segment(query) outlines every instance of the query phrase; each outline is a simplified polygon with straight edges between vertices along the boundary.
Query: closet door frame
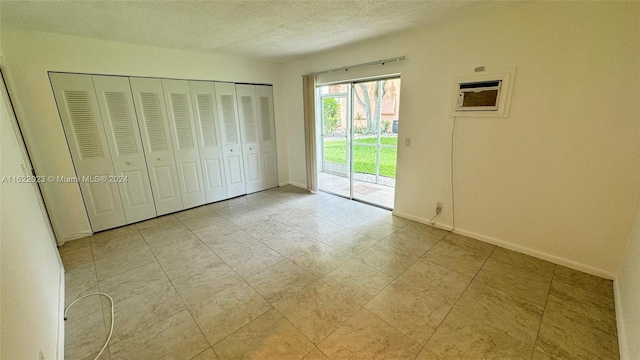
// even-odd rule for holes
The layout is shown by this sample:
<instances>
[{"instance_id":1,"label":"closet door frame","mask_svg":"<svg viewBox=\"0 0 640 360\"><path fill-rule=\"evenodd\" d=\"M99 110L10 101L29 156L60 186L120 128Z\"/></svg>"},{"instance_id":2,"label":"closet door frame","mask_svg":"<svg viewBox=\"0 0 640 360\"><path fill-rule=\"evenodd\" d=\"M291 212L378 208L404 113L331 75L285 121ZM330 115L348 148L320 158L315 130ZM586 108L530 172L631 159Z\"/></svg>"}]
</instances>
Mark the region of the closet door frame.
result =
<instances>
[{"instance_id":1,"label":"closet door frame","mask_svg":"<svg viewBox=\"0 0 640 360\"><path fill-rule=\"evenodd\" d=\"M145 153L157 215L162 215L183 210L182 198L177 173L172 143L161 80L148 78L130 77L129 79L134 99L135 108ZM150 133L149 128L155 133Z\"/></svg>"},{"instance_id":2,"label":"closet door frame","mask_svg":"<svg viewBox=\"0 0 640 360\"><path fill-rule=\"evenodd\" d=\"M189 81L195 124L202 169L203 183L206 195L207 203L228 199L228 195L225 176L226 172L225 168L224 153L222 146L220 130L219 117L217 111L215 91L215 86L213 82L209 81Z\"/></svg>"},{"instance_id":3,"label":"closet door frame","mask_svg":"<svg viewBox=\"0 0 640 360\"><path fill-rule=\"evenodd\" d=\"M236 88L239 124L242 141L243 160L245 172L246 193L253 193L264 189L264 175L262 171L262 165L260 145L260 139L256 100L255 85L236 84Z\"/></svg>"},{"instance_id":4,"label":"closet door frame","mask_svg":"<svg viewBox=\"0 0 640 360\"><path fill-rule=\"evenodd\" d=\"M272 86L195 80L182 80L111 75L58 73L50 72L51 83L92 230L96 232L140 221L208 203L222 200L278 186L277 146L274 115Z\"/></svg>"},{"instance_id":5,"label":"closet door frame","mask_svg":"<svg viewBox=\"0 0 640 360\"><path fill-rule=\"evenodd\" d=\"M113 180L115 173L107 140L91 75L58 73L50 73L49 75L68 145L71 155L92 231L95 232L121 226L126 224L126 219L118 186ZM82 135L82 139L77 138L78 129ZM77 108L71 109L68 104L72 104ZM84 125L84 129L79 128Z\"/></svg>"},{"instance_id":6,"label":"closet door frame","mask_svg":"<svg viewBox=\"0 0 640 360\"><path fill-rule=\"evenodd\" d=\"M92 77L107 139L115 172L122 181L118 182L124 210L127 223L133 223L158 216L157 215L139 129L128 78L117 76L102 76L94 75Z\"/></svg>"},{"instance_id":7,"label":"closet door frame","mask_svg":"<svg viewBox=\"0 0 640 360\"><path fill-rule=\"evenodd\" d=\"M256 98L258 122L260 141L260 146L263 174L263 188L267 189L279 186L278 166L277 157L277 142L275 128L275 122L273 96L273 88L269 85L256 85ZM262 101L265 97L267 99L266 104Z\"/></svg>"},{"instance_id":8,"label":"closet door frame","mask_svg":"<svg viewBox=\"0 0 640 360\"><path fill-rule=\"evenodd\" d=\"M228 196L230 198L246 194L242 146L236 98L235 83L230 83L214 82L217 108L220 121L221 136L225 165Z\"/></svg>"},{"instance_id":9,"label":"closet door frame","mask_svg":"<svg viewBox=\"0 0 640 360\"><path fill-rule=\"evenodd\" d=\"M176 80L162 79L162 84L169 123L170 132L173 144L173 148L183 205L185 209L202 205L206 203L206 195L203 183L202 171L192 105L189 84L187 80Z\"/></svg>"}]
</instances>

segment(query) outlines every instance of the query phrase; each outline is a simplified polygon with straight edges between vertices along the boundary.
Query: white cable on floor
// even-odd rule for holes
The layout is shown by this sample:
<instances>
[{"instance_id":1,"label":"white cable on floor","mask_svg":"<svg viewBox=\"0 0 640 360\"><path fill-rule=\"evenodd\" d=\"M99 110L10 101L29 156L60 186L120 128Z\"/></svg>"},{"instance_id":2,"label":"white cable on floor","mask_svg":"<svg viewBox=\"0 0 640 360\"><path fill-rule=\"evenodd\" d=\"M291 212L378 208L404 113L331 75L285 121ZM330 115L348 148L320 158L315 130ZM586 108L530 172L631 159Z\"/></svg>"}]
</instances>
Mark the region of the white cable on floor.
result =
<instances>
[{"instance_id":1,"label":"white cable on floor","mask_svg":"<svg viewBox=\"0 0 640 360\"><path fill-rule=\"evenodd\" d=\"M429 220L429 224L432 226L434 226L433 218L434 220L439 214L437 213Z\"/></svg>"},{"instance_id":2,"label":"white cable on floor","mask_svg":"<svg viewBox=\"0 0 640 360\"><path fill-rule=\"evenodd\" d=\"M111 320L110 331L107 339L102 348L94 360L98 360L98 359L102 354L106 348L112 336L114 327L114 302L112 298L108 294L102 293L92 293L83 296L75 300L70 304L66 308L64 312L64 320L67 321L67 313L70 307L74 305L77 302L83 299L88 297L97 295L98 296L103 296L107 297L110 301L111 305Z\"/></svg>"}]
</instances>

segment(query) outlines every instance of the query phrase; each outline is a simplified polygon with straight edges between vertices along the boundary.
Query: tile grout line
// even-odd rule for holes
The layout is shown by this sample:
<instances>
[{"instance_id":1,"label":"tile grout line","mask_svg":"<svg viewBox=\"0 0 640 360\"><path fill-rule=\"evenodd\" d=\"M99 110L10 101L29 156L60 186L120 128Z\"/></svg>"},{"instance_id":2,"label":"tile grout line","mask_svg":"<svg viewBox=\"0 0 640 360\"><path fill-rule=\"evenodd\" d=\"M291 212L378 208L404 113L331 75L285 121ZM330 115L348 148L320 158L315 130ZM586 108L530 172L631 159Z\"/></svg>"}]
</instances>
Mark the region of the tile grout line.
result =
<instances>
[{"instance_id":1,"label":"tile grout line","mask_svg":"<svg viewBox=\"0 0 640 360\"><path fill-rule=\"evenodd\" d=\"M96 273L97 284L99 292L103 292L102 288L100 287L100 283L103 281L118 275L126 273L126 272L134 270L146 265L151 264L150 262L137 266L126 271L112 275L101 280L97 275L97 270ZM100 310L103 316L103 320L105 324L105 327L107 327L107 323L104 314L104 309L103 304L101 299L100 304L101 308ZM144 241L146 246L148 247L148 243L139 231L135 224L130 225L135 227L136 231ZM91 247L94 267L95 269L95 256L93 253L93 239L91 239ZM130 234L124 234L105 241L111 241L115 239L118 239L125 236L132 235ZM111 346L113 344L121 341L125 339L123 339L117 341L109 343L107 348L109 349L109 354L110 356ZM115 301L113 305L114 307L114 319L110 320L115 322ZM155 258L155 254L149 249L154 256L154 261L158 262ZM118 254L123 251L119 251L112 255L111 256ZM158 323L156 322L154 325Z\"/></svg>"},{"instance_id":2,"label":"tile grout line","mask_svg":"<svg viewBox=\"0 0 640 360\"><path fill-rule=\"evenodd\" d=\"M439 324L438 325L432 335L426 340L425 345L421 349L421 350L416 357L425 349L431 339L436 333L442 324L444 323L451 312L456 306L460 299L462 298L477 276L497 247L495 245L491 252L487 257L481 267L479 267L475 274L469 283L465 288L460 294L460 295ZM452 233L450 232L445 236L445 237Z\"/></svg>"},{"instance_id":3,"label":"tile grout line","mask_svg":"<svg viewBox=\"0 0 640 360\"><path fill-rule=\"evenodd\" d=\"M162 266L158 260L154 252L154 257L160 268L163 272L169 283L178 297L182 302L184 309L180 311L184 311L186 310L192 320L196 325L202 336L206 342L209 347L201 352L194 357L196 357L203 353L210 347L216 356L217 356L214 349L212 344L210 344L202 329L193 316L189 308L184 300L182 296L177 290L174 285L172 279L168 277L165 270ZM200 242L206 246L203 241L178 218L176 217L178 221L184 225L189 232L198 238ZM153 324L155 325L165 320L178 314L180 312L177 312L168 317ZM150 327L149 325L143 329L136 331L132 336L143 330L144 330ZM182 251L189 250L190 249L185 249ZM224 262L221 258L220 260ZM203 300L204 301L210 298ZM211 250L214 254L213 250ZM223 291L227 289L221 290ZM230 288L231 286L227 287ZM236 284L232 285L233 286Z\"/></svg>"},{"instance_id":4,"label":"tile grout line","mask_svg":"<svg viewBox=\"0 0 640 360\"><path fill-rule=\"evenodd\" d=\"M309 354L311 352L316 348L322 353L326 356L323 351L316 347L320 344L316 344L308 338L308 336L292 323L289 320L280 310L271 303L267 301L271 307L271 309L272 309L279 313L283 318L286 321L294 328L298 331L314 345L314 349L311 349L305 356ZM306 289L315 283L319 281L320 281L330 287L337 291L344 296L347 296L344 294L342 294L342 292L324 281L322 279L326 274L320 277L315 276L315 274L310 274L312 275L316 278L314 281L308 284L304 287L300 289L290 296L289 296L278 301L280 302L293 297L297 294ZM338 324L337 325L334 330L329 333L320 343L326 339L327 338L340 327L346 322L353 317L353 315L359 311L359 310L364 309L364 304L362 305L356 302L359 306L357 310L347 318L343 321ZM240 330L261 316L265 314L264 313L252 320L247 323L240 328L227 335L227 336L219 341L220 342L230 336L234 333ZM291 260L289 258L278 252L278 254L279 254L296 266L300 268L301 270L306 271L306 270L302 268L297 264ZM304 234L307 236L319 242L324 244L322 241L307 234ZM344 263L335 268L330 270L327 274L332 271L344 264ZM255 291L259 294L248 282L247 284ZM349 259L355 259L348 254L344 254L349 257L351 258ZM260 241L262 243L261 239L256 238L256 240ZM281 223L283 223L276 219L272 219ZM282 224L287 225L287 226L292 227L291 226L285 223ZM386 323L387 322L381 319L380 320ZM273 250L277 252L275 249L271 249ZM336 250L340 252L338 249L334 249ZM271 266L275 266L277 264L275 264ZM391 326L391 325L387 323L387 325ZM294 227L293 229L297 231ZM309 214L313 216L315 215ZM267 245L265 244L265 246L269 246ZM394 329L396 328L392 326ZM380 239L378 242L381 241ZM281 262L284 261L283 259Z\"/></svg>"},{"instance_id":5,"label":"tile grout line","mask_svg":"<svg viewBox=\"0 0 640 360\"><path fill-rule=\"evenodd\" d=\"M495 290L502 291L510 295L523 301L534 305L543 309L543 312L546 305L546 298L548 297L549 291L547 291L547 295L545 297L545 305L540 305L528 299L521 296L522 295L515 294L507 290L502 289L493 284L488 283L479 279L477 280L483 284L483 285L488 286Z\"/></svg>"},{"instance_id":6,"label":"tile grout line","mask_svg":"<svg viewBox=\"0 0 640 360\"><path fill-rule=\"evenodd\" d=\"M208 347L208 348L199 353L193 357L188 360L192 360L199 356L203 354L209 349L213 350L211 346ZM215 350L214 353L215 355ZM217 354L216 355L217 357Z\"/></svg>"},{"instance_id":7,"label":"tile grout line","mask_svg":"<svg viewBox=\"0 0 640 360\"><path fill-rule=\"evenodd\" d=\"M361 310L365 310L366 311L379 320L392 328L400 333L408 339L420 345L417 341L411 338L405 333L367 309L364 307L372 300L385 289L392 284L405 272L422 257L418 257L418 258L399 274L395 277L386 285L372 296L370 299L361 305L359 307L354 313L341 323L320 342L321 343L332 335L336 331L345 323L355 316L356 313ZM359 260L355 258L354 259L361 262L365 265L385 275L389 276L389 274L383 272L374 267ZM395 233L395 232L378 241L378 243L389 237ZM340 290L327 283L331 287L332 287L342 294ZM418 356L420 352L416 353L416 357ZM430 247L431 248L437 244L437 243ZM346 293L342 295L347 296ZM440 239L438 243L441 241ZM319 349L321 352L323 351Z\"/></svg>"},{"instance_id":8,"label":"tile grout line","mask_svg":"<svg viewBox=\"0 0 640 360\"><path fill-rule=\"evenodd\" d=\"M243 282L255 292L266 302L269 304L269 309L232 332L220 340L216 344L226 339L242 329L271 310L276 310L277 313L295 329L301 333L305 338L313 344L313 348L304 355L306 356L316 349L320 352L324 354L317 346L336 332L335 331L344 325L344 323L352 319L355 314L362 310L366 310L377 319L401 333L406 337L417 343L418 342L410 338L405 334L394 326L365 308L366 305L368 304L384 290L389 288L394 283L413 266L422 259L431 263L430 261L425 259L426 254L432 249L449 236L452 232L447 232L444 236L425 251L425 253L418 257L406 267L387 284L382 289L377 292L367 301L362 304L358 304L358 308L342 322L336 324L335 329L326 336L317 344L314 343L288 319L270 302L265 299L252 285L248 283L246 279L235 270L224 260L218 256L216 252L190 229L186 229L199 240L199 243L205 245L205 247L219 258L221 262L230 268L241 280L235 284L227 287L221 291L224 291L237 284ZM291 295L279 300L280 302L295 296L319 281L336 290L344 296L348 296L339 289L324 281L324 277L342 266L347 262L351 260L361 261L355 257L388 238L398 231L402 231L407 225L412 223L410 221L401 226L395 225L377 218L374 220L382 222L391 226L397 226L397 229L380 240L374 239L376 242L370 246L354 255L347 254L325 242L315 237L305 233L302 233L318 243L325 245L334 250L346 256L347 260L323 274L319 276L306 270L289 258L279 252L256 237L248 233L247 229L253 226L261 224L272 220L281 223L281 221L275 219L274 216L263 213L259 210L251 206L247 202L249 194L239 198L245 199L243 203L237 205L246 206L247 209L259 212L270 219L265 220L244 228L238 227L240 231L244 232L271 250L283 257L282 260L259 271L248 276L248 278L268 269L287 260L303 271L309 272L313 276L314 280L295 292ZM474 274L470 281L438 325L417 354L416 357L427 348L427 344L433 336L439 329L444 322L466 293L473 282L477 279L478 275L490 259L492 259L501 263L516 267L522 270L530 272L537 275L541 275L536 272L517 264L513 264L496 258L492 258L498 248L495 245L491 252L484 261L482 265ZM299 210L305 214L315 217L318 220L327 220L339 226L343 226L326 218L337 212L335 212L323 217L307 211L301 208L293 207L285 201L291 201L296 199L295 195L283 197L264 195L274 203L270 205L284 205ZM539 322L536 336L531 355L532 358L539 343L542 322L545 316L548 312L548 303L551 293L551 288L559 265L551 263L554 265L553 273L551 277L551 281L545 299L544 306L542 306L543 312ZM181 300L184 307L189 313L193 322L195 322L199 329L201 334L206 339L202 330L184 301L181 295L177 291L171 279L169 279L165 270L161 265L159 265L172 288ZM96 269L96 262L92 238L92 234L88 246L91 246L92 265L95 272ZM126 272L116 274L104 279L99 279L96 272L96 283L99 291L101 291L101 285L106 280L112 277ZM149 241L144 237L139 229L135 227L136 231L143 239L148 248L150 248ZM280 194L287 195L293 194L299 196L302 192L291 193L282 191L277 193L272 193L276 195ZM102 316L104 325L106 326L106 321L102 301L100 301ZM228 218L207 207L208 210L226 220L230 221ZM517 295L506 292L511 295L526 302L531 302ZM151 250L154 257L154 261L159 264L158 257L155 252ZM480 282L484 285L503 291L502 289L496 288L493 285ZM378 268L365 263L363 264L379 272ZM142 329L137 330L134 335L154 325L150 325ZM137 269L148 264L143 264L126 271ZM185 223L181 219L177 219L179 223L186 227ZM442 267L457 274L461 274L444 266ZM422 233L416 232L406 229L410 232L422 236ZM194 248L195 246L188 249L182 249L176 252L177 253ZM338 206L339 211L349 211ZM198 302L201 303L211 299L211 297ZM365 234L355 231L356 234L367 236ZM208 348L199 353L196 357L208 350ZM323 203L332 199L325 199L320 202ZM567 284L565 281L558 280L560 283ZM211 348L215 355L213 348L213 344L209 344ZM305 209L313 209L314 205ZM354 231L344 227L343 228L349 231ZM295 253L303 252L305 250L300 250ZM208 203L201 206L206 207ZM385 250L386 254L391 252ZM488 325L491 329L495 327ZM261 204L261 200L256 199ZM280 199L286 199L284 202ZM388 274L381 272L382 273L388 276ZM435 263L435 265L443 266ZM480 320L483 324L485 322ZM235 199L229 199L232 201Z\"/></svg>"},{"instance_id":9,"label":"tile grout line","mask_svg":"<svg viewBox=\"0 0 640 360\"><path fill-rule=\"evenodd\" d=\"M176 218L180 224L181 223L186 229L187 230L197 237L200 241L202 243L210 249L213 253L217 255L213 250L209 248L209 246L205 243L190 229L186 226L186 225L180 218L176 217ZM170 280L166 274L166 272L162 266L159 267L162 269L165 276L169 281L173 288L176 292L185 306L185 307L189 312L191 316L191 313L186 305L186 304L180 295L175 288L172 281ZM328 244L326 244L320 240L319 240L316 238L313 239L317 241L318 242L324 244L341 253L345 255L351 259L355 259L351 255L343 253L338 249L336 249L332 247ZM312 274L316 279L315 281L309 284L302 289L299 290L296 294L304 289L305 289L318 280L319 280L323 281L320 279L326 275L327 274L322 275L324 276L318 277L313 274ZM141 234L140 229L139 230L136 226L136 232L143 238L143 242L144 240L148 248L149 246L149 241ZM376 244L383 240L392 235L396 232L395 231L385 237L384 239L378 240L377 240ZM231 269L235 272L246 284L246 280L241 275L236 273L235 270ZM159 257L152 251L152 254L154 255L154 259L157 263L158 262L157 258ZM222 215L210 209L207 210L210 210L223 218L225 218L224 215ZM290 259L279 253L277 253L283 256L284 258L282 261L278 262L279 263L283 261L286 259L290 261L291 261ZM395 281L404 271L401 273L392 280L391 282ZM360 305L357 311L356 312L361 309L364 308L364 305ZM145 265L147 265L148 264L143 264L143 265L136 267L130 270L133 270ZM229 266L223 259L219 259L228 266ZM144 329L139 329L136 333L143 330L147 328L146 326ZM300 267L299 265L294 262L291 262L298 267ZM247 283L253 290L257 292L251 285ZM278 309L272 306L270 302L271 308L273 308L277 310ZM240 230L245 232L246 233L245 229L243 229L241 228ZM93 247L91 248L92 252L92 258L93 256ZM179 252L183 251L188 250L190 249L184 249L180 251ZM106 324L106 320L104 320L104 313L103 315L103 320ZM93 259L94 266L95 268L95 259ZM261 244L263 242L256 238ZM335 268L328 271L330 272L334 270L335 270ZM318 217L312 214L308 214L316 217ZM380 320L386 323L387 322L381 319ZM163 225L159 225L156 227L160 227ZM402 226L398 226L398 228L402 228ZM334 287L328 284L326 285L328 285L333 288ZM342 265L344 264L339 264L338 267ZM111 276L114 276L119 275L117 274L113 275ZM90 246L93 244L91 243L88 245ZM414 261L409 267L414 263L416 262ZM394 226L396 225L390 224L388 225L392 225ZM305 271L307 270L303 269L301 270ZM202 301L206 301L208 299L206 299ZM278 221L278 220L273 219L273 220ZM358 233L361 235L364 235L360 233ZM374 244L370 246L374 246L375 244ZM377 294L377 292L375 296L374 294L374 298ZM339 327L343 322L338 326ZM200 328L201 332L203 331ZM186 211L190 210L192 209L189 209ZM267 245L265 244L265 246L269 246ZM417 261L419 258L416 259L416 260ZM322 282L326 284L324 281ZM281 314L283 317L285 316ZM134 225L135 227L135 224L131 224ZM309 236L308 234L305 235ZM295 294L291 295L294 296ZM316 347L318 347L314 345L316 344L313 345ZM273 249L274 251L276 250L274 249ZM392 325L388 324L389 325L391 326ZM394 329L396 328L392 326L394 328ZM278 263L274 264L275 265ZM195 318L194 321L195 323ZM345 320L346 321L349 319ZM156 324L159 322L155 323ZM154 324L150 325L151 326ZM385 221L384 223L386 223ZM123 236L125 236L124 234ZM119 237L121 237L120 235ZM311 238L313 238L312 236ZM367 266L369 266L368 264ZM264 268L263 270L265 270ZM287 298L289 298L288 296ZM282 300L284 300L283 298ZM435 244L434 245L435 247ZM406 269L405 270L406 272ZM286 320L286 317L285 318ZM196 323L197 325L197 322ZM293 324L292 325L293 327ZM199 328L199 325L198 326Z\"/></svg>"},{"instance_id":10,"label":"tile grout line","mask_svg":"<svg viewBox=\"0 0 640 360\"><path fill-rule=\"evenodd\" d=\"M191 315L188 308L185 303L180 294L175 288L171 279L167 276L166 272L158 260L158 256L151 249L149 245L149 241L145 238L136 226L136 229L145 242L147 246L153 255L154 256L154 260L162 271L172 288L175 292L182 302L184 309L181 310L163 319L154 322L144 327L145 328L138 329L133 333L126 337L115 342L120 342L132 337L141 332L170 318L174 316L180 312L186 310ZM134 270L147 265L151 264L153 262L150 262L133 268L124 272L111 276L111 277L126 273L126 272ZM175 217L187 230L191 232L182 222L179 218ZM203 332L199 327L197 323L192 316L192 319L199 329L201 333ZM156 228L161 228L163 225L157 225ZM159 285L155 287L163 286L164 285ZM188 248L183 250L189 250ZM204 338L207 338L202 334ZM109 278L105 278L104 280Z\"/></svg>"},{"instance_id":11,"label":"tile grout line","mask_svg":"<svg viewBox=\"0 0 640 360\"><path fill-rule=\"evenodd\" d=\"M243 282L248 286L270 306L269 310L268 310L254 318L250 320L237 329L228 334L214 344L210 344L210 346L215 353L213 346L223 341L232 335L248 325L268 312L268 311L273 310L277 311L280 315L306 338L306 336L294 325L270 302L263 297L244 277L239 274L232 268L212 249L205 243L205 246L211 250L224 263L242 279L241 282ZM263 269L247 277L250 277L270 268L285 261L289 261L290 262L304 271L309 272L301 268L296 264L283 255L278 252L274 249L271 249L283 257L283 259L274 264ZM238 230L241 231L252 237L262 244L268 247L268 245L264 244L261 240L248 233L243 229ZM304 289L312 284L312 282L291 296L293 296ZM198 305L212 298L210 297L205 299L198 303ZM310 274L316 278L314 282L318 280L316 276L310 273ZM314 343L307 338L312 344ZM237 283L233 285L234 287ZM274 219L272 220L279 221ZM289 297L285 298L288 299Z\"/></svg>"},{"instance_id":12,"label":"tile grout line","mask_svg":"<svg viewBox=\"0 0 640 360\"><path fill-rule=\"evenodd\" d=\"M426 347L426 346L431 338L437 331L440 326L444 321L449 314L451 310L452 310L459 299L466 290L473 280L474 279L472 279L467 286L460 295L454 304L454 305L452 305L447 313L443 318L429 338L425 340L425 344L421 347L414 358L414 360L422 353ZM427 253L441 242L451 233L450 231L446 231L446 232L439 241L429 248L419 259L414 262L414 264L420 259L425 259L425 261L432 263L424 257ZM447 268L443 266L443 268L447 269L448 270L453 271L453 270ZM433 227L429 225L426 226L429 226L433 228ZM437 264L435 265L442 266L438 264ZM408 270L408 268L404 271ZM459 273L454 271L455 273ZM412 230L407 230L410 231Z\"/></svg>"},{"instance_id":13,"label":"tile grout line","mask_svg":"<svg viewBox=\"0 0 640 360\"><path fill-rule=\"evenodd\" d=\"M316 349L318 344L314 343L305 333L288 319L277 307L270 303L273 309L281 315L285 321L286 321L298 331L315 347ZM319 278L317 278L317 279L307 285L303 288L301 289L291 296L290 296L279 301L280 302L289 299L293 297L302 291L308 288L315 283L319 281L323 281ZM313 349L310 350L310 351L305 354L305 356L309 354L309 353L313 351ZM342 324L341 322L340 325Z\"/></svg>"},{"instance_id":14,"label":"tile grout line","mask_svg":"<svg viewBox=\"0 0 640 360\"><path fill-rule=\"evenodd\" d=\"M169 281L173 288L181 299L181 300L185 306L185 309L189 312L192 317L191 312L182 298L175 288L172 281L170 280L166 274L165 269L160 266L163 271L163 272ZM323 277L318 277L314 275L314 276L316 279L315 281L309 284L303 288L299 290L299 291L292 295L293 296L299 292L305 289L311 285L319 280L326 284L325 282L320 279ZM141 237L142 237L145 242L148 247L149 245L149 243L147 239L143 236L142 235L137 227L136 226L136 230ZM236 273L243 281L255 291L259 294L250 284L246 283L246 281L243 277ZM281 314L278 309L274 307L270 302L269 304L270 304L272 309L274 309L279 312L283 318L284 318L290 323L283 314ZM135 332L137 333L149 327L162 321L162 320L148 326L143 329L139 329L139 330ZM344 321L339 324L336 328L340 326L349 319L352 317L349 317ZM179 218L177 218L178 221L186 227L186 226L183 221ZM193 231L188 228L186 228L186 229L197 237ZM154 258L157 263L157 255L152 251L153 255L154 253ZM304 335L295 325L291 324L291 325L299 331ZM364 307L363 304L362 306L361 304L356 312ZM353 259L354 258L347 254L344 254L347 256L351 259ZM204 245L208 247L206 243L203 243L199 237L198 238ZM228 265L225 261L221 259L221 261L227 265L228 267ZM202 331L196 321L196 324L200 330L202 333ZM257 240L262 243L263 242L256 238L256 240ZM301 267L300 266L294 263L293 264L295 265L299 267ZM314 348L317 347L316 343L315 345L314 343ZM104 320L104 315L102 320L106 322L106 320ZM380 320L386 323L387 322L381 319ZM210 249L211 250L215 255L215 251L214 251ZM387 237L391 236L393 233L387 236ZM190 250L188 249L183 249L182 251L186 250ZM321 241L317 240L316 241L323 243ZM204 301L208 300L210 298L203 300ZM163 226L161 225L157 226L159 227ZM244 229L240 229L245 232ZM285 257L285 259L289 260L289 259ZM333 287L328 284L326 285L328 285L333 288ZM338 251L340 250L336 249L334 249ZM284 257L284 255L280 254L281 255ZM195 319L191 318L194 320L195 323ZM305 271L307 270L301 269ZM336 269L333 269L330 271L334 270ZM291 297L287 297L287 299L289 298ZM278 220L273 219L276 221ZM377 241L380 242L381 240ZM137 269L138 267L134 268ZM326 275L325 273L323 276ZM249 324L251 322L250 320ZM389 324L388 324L388 325L392 326ZM311 343L313 343L312 340ZM311 352L313 350L312 348ZM92 250L93 252L93 247ZM132 334L133 335L136 333ZM220 215L219 213L218 215ZM144 265L146 265L145 263ZM131 270L133 270L132 268ZM117 273L116 275L118 275ZM114 274L113 276L115 276ZM398 276L400 276L399 274ZM284 300L283 298L282 300ZM229 335L231 335L230 333ZM284 259L283 260L284 262ZM395 278L394 279L395 281ZM306 335L305 336L306 338ZM206 337L205 338L206 340ZM211 346L212 348L212 345Z\"/></svg>"},{"instance_id":15,"label":"tile grout line","mask_svg":"<svg viewBox=\"0 0 640 360\"><path fill-rule=\"evenodd\" d=\"M532 359L535 353L535 351L537 347L542 327L542 322L546 313L547 313L547 305L548 301L551 291L551 284L545 300L545 304L543 308L543 313L540 319L540 322L538 326L538 330L536 336L536 340L535 340L531 356L531 360ZM557 267L558 266L554 264L554 270L551 279L552 283L555 276L555 274Z\"/></svg>"},{"instance_id":16,"label":"tile grout line","mask_svg":"<svg viewBox=\"0 0 640 360\"><path fill-rule=\"evenodd\" d=\"M104 315L103 303L101 298L99 295L100 310L105 328L106 337L110 336L106 332L107 328L110 328L111 322L113 322L115 327L115 303L113 304L114 310L113 315L114 313L114 317L108 325L106 319ZM96 283L98 290L101 294L103 292L100 286L100 280L97 273L97 268L95 265L96 261L93 246L93 234L90 238L90 243L92 255L93 263L94 270L96 270ZM106 348L109 358L111 358L111 343L109 343ZM99 348L96 352L96 355L99 351Z\"/></svg>"},{"instance_id":17,"label":"tile grout line","mask_svg":"<svg viewBox=\"0 0 640 360\"><path fill-rule=\"evenodd\" d=\"M134 230L135 228L135 233L136 233L142 238L145 243L145 244L149 249L154 257L154 260L159 266L163 272L165 276L176 293L183 303L183 306L184 304L186 310L189 311L188 307L187 307L179 293L175 288L175 287L171 281L166 274L166 273L163 267L158 262L156 254L150 248L149 244L147 240L141 233L136 224L131 224L127 226L133 226ZM95 235L90 235L89 238L89 244L85 246L79 247L82 248L89 246L91 251L92 262L91 263L95 271L96 268L95 263L95 256L93 246L93 236ZM102 280L103 281L114 276L116 276L125 273L129 271L134 270L146 265L151 264L151 262L150 262L135 267L124 272L112 275ZM102 303L102 301L100 301L100 310L103 320L103 324L106 328L106 320L104 317L104 309ZM137 330L135 333L131 334L131 336L135 335L135 334L148 328L153 325L157 324L166 319L165 319L158 321L142 329ZM101 281L97 275L97 271L96 274L96 285L98 288L99 293L101 291L100 284ZM176 217L177 220L189 231L194 235L192 231L185 226L184 224L180 219ZM106 240L108 241L119 238L129 235L130 234L123 234L125 235L117 236L112 239ZM108 346L109 350L109 357L110 355L110 346ZM194 321L198 327L200 326L195 321L195 320ZM244 279L239 274L238 275L242 279ZM161 227L161 225L160 225L156 227ZM204 338L206 339L203 334L202 334ZM124 340L125 339L121 339L120 341ZM202 333L202 330L200 329L201 333ZM185 249L183 250L187 250L189 249ZM198 239L202 242L199 238ZM173 316L172 314L170 317ZM114 319L111 320L114 321ZM191 209L186 209L189 210ZM115 303L114 306L115 308Z\"/></svg>"},{"instance_id":18,"label":"tile grout line","mask_svg":"<svg viewBox=\"0 0 640 360\"><path fill-rule=\"evenodd\" d=\"M564 281L555 278L556 271L560 265L556 265L552 279L551 285L545 302L545 306L543 315L536 339L535 345L537 347L540 334L542 327L542 321L544 317L548 312L547 306L548 304L548 300L551 294L551 287L554 281L573 287L574 285ZM608 336L611 336L617 338L617 334L612 334L600 328L592 326L592 325L585 322L581 319L573 319L568 317L561 313L557 313L557 315L562 317L570 321L570 322L574 322L580 325L588 328L602 333ZM620 354L611 353L608 349L604 349L607 353L619 358ZM596 296L600 296L598 293ZM534 348L534 354L535 352L535 347Z\"/></svg>"},{"instance_id":19,"label":"tile grout line","mask_svg":"<svg viewBox=\"0 0 640 360\"><path fill-rule=\"evenodd\" d=\"M420 259L420 256L399 274L393 278L390 282L377 292L368 300L364 303L362 305L358 304L359 306L357 310L353 314L343 321L320 342L321 343L328 338L344 324L355 316L356 313L361 310L365 310L373 316L397 331L412 341L419 343L413 339L409 337L403 332L394 326L365 308L365 304L366 305L385 289L395 281L408 269ZM395 233L396 230L382 239L377 241L376 243L367 248L368 249L374 246ZM377 271L377 269L368 264L363 262L355 257L352 257L352 259L358 261L371 268ZM325 282L326 284L335 289L342 294L348 296L332 285ZM379 272L385 275L389 276L390 275L383 272ZM320 348L317 349L324 354ZM365 248L361 253L367 250ZM361 233L359 234L361 235L367 236ZM401 226L400 229L401 229L405 226ZM432 246L433 248L437 243ZM327 357L329 356L325 354Z\"/></svg>"}]
</instances>

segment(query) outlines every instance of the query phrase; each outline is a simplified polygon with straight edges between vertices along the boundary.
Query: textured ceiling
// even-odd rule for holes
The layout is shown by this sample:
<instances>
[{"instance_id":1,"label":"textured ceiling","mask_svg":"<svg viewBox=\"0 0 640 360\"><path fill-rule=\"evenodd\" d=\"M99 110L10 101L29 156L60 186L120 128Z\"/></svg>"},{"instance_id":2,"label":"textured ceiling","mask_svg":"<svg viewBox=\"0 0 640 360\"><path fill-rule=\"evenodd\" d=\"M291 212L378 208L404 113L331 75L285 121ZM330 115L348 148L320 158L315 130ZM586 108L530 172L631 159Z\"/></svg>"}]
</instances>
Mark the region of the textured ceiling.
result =
<instances>
[{"instance_id":1,"label":"textured ceiling","mask_svg":"<svg viewBox=\"0 0 640 360\"><path fill-rule=\"evenodd\" d=\"M293 58L379 36L446 20L467 12L495 6L487 2L437 1L367 1L363 0L321 1L14 1L0 0L0 19L2 26L161 47L212 53L224 53L283 62Z\"/></svg>"}]
</instances>

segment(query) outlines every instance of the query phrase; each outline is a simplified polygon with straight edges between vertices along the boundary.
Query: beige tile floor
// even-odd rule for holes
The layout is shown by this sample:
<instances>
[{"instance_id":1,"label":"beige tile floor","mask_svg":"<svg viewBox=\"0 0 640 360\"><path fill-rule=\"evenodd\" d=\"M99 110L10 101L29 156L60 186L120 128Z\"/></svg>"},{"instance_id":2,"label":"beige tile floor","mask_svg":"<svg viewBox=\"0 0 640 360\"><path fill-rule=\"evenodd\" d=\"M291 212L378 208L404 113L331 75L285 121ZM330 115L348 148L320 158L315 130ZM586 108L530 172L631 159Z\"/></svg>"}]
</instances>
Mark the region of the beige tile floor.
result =
<instances>
[{"instance_id":1,"label":"beige tile floor","mask_svg":"<svg viewBox=\"0 0 640 360\"><path fill-rule=\"evenodd\" d=\"M393 216L387 211L322 193L313 196L291 185L193 209L105 232L66 244L60 250L66 270L66 304L83 294L98 291L109 293L115 300L115 332L103 359L442 359L619 359L612 287L612 282L478 241ZM109 323L109 303L92 296L72 307L65 328L65 353L67 359L93 359L105 339Z\"/></svg>"}]
</instances>

